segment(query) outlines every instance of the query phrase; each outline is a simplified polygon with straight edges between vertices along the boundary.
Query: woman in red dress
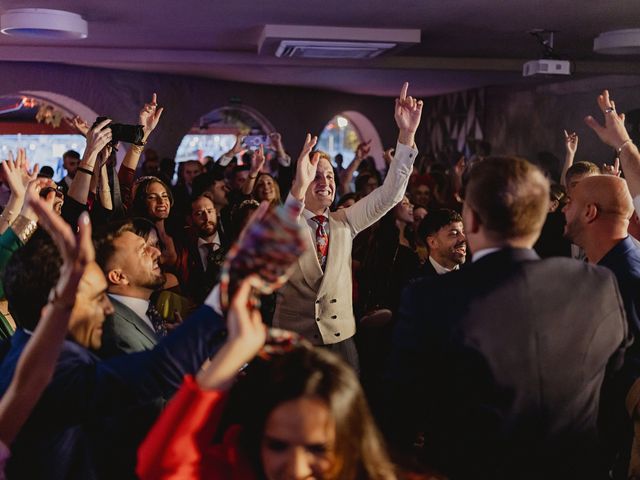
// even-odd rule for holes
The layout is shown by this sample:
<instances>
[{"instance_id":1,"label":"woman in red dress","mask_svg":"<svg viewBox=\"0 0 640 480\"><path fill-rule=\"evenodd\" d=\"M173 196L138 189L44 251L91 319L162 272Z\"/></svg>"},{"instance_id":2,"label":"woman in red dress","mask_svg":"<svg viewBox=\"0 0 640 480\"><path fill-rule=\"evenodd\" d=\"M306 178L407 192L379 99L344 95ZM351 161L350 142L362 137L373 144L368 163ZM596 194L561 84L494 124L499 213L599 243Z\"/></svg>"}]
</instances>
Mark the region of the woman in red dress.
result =
<instances>
[{"instance_id":1,"label":"woman in red dress","mask_svg":"<svg viewBox=\"0 0 640 480\"><path fill-rule=\"evenodd\" d=\"M348 480L371 479L395 479L396 475L371 416L357 377L351 369L334 355L302 343L292 344L276 353L265 344L267 333L257 310L250 307L251 279L241 283L228 314L228 340L208 366L194 378L187 377L181 389L158 420L139 450L137 473L142 480L176 479L244 479L341 479ZM214 443L228 396L235 411L241 405L236 424L226 429L221 442ZM259 353L259 357L249 365L245 375L236 383L239 370Z\"/></svg>"}]
</instances>

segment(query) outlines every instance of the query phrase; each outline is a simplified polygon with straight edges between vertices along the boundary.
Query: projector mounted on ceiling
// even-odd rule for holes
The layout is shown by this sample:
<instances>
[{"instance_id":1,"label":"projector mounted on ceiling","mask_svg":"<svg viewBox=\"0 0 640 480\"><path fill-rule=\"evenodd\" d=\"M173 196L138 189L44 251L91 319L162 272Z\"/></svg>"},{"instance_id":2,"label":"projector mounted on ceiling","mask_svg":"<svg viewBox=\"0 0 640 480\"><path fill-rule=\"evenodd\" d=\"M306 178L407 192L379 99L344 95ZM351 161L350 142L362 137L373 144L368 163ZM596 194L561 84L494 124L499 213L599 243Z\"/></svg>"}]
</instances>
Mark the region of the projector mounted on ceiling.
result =
<instances>
[{"instance_id":1,"label":"projector mounted on ceiling","mask_svg":"<svg viewBox=\"0 0 640 480\"><path fill-rule=\"evenodd\" d=\"M420 30L412 29L380 29L274 25L265 25L257 48L260 54L274 55L281 58L338 59L369 59L391 51L396 52L402 49L420 42Z\"/></svg>"},{"instance_id":2,"label":"projector mounted on ceiling","mask_svg":"<svg viewBox=\"0 0 640 480\"><path fill-rule=\"evenodd\" d=\"M555 51L553 45L555 32L541 29L534 29L529 32L532 36L536 37L542 48L542 58L526 62L523 66L523 77L539 75L571 75L571 62L560 58L559 54Z\"/></svg>"}]
</instances>

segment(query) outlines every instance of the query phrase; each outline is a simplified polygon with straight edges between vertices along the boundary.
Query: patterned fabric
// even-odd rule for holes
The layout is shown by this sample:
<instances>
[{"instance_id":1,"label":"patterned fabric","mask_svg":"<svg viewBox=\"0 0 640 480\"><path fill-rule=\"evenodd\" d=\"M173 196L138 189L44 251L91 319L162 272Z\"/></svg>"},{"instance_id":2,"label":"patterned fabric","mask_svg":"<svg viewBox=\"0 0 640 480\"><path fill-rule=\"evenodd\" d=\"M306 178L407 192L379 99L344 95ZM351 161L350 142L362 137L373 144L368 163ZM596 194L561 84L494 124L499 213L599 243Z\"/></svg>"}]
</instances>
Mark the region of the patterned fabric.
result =
<instances>
[{"instance_id":1,"label":"patterned fabric","mask_svg":"<svg viewBox=\"0 0 640 480\"><path fill-rule=\"evenodd\" d=\"M316 249L317 257L323 271L325 270L327 256L329 248L329 237L326 231L326 226L329 219L323 215L318 215L311 218L318 226L316 230Z\"/></svg>"},{"instance_id":2,"label":"patterned fabric","mask_svg":"<svg viewBox=\"0 0 640 480\"><path fill-rule=\"evenodd\" d=\"M165 323L156 307L153 303L150 303L146 313L152 324L156 333L159 337L163 337L167 335L167 331Z\"/></svg>"},{"instance_id":3,"label":"patterned fabric","mask_svg":"<svg viewBox=\"0 0 640 480\"><path fill-rule=\"evenodd\" d=\"M226 253L217 243L208 243L203 246L206 246L208 250L207 257L207 262L205 271L208 273L212 272L216 272L216 280L217 278L217 272L223 264L225 259Z\"/></svg>"}]
</instances>

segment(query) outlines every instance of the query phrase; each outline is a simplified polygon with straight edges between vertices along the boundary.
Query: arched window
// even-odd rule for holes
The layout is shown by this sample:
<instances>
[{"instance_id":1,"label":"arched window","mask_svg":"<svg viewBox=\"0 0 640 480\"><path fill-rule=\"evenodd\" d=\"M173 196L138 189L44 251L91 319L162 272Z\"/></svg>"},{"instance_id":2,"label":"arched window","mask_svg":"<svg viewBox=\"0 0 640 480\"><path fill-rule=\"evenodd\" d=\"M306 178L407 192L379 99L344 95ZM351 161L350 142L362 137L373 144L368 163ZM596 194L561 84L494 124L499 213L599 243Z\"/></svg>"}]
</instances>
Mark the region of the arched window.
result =
<instances>
[{"instance_id":1,"label":"arched window","mask_svg":"<svg viewBox=\"0 0 640 480\"><path fill-rule=\"evenodd\" d=\"M47 166L52 168L54 172L54 180L58 180L67 175L62 165L62 155L69 150L75 150L82 154L86 145L85 138L66 125L62 118L80 115L88 121L95 119L95 113L69 98L71 108L63 104L66 98L52 93L44 92L22 92L18 94L0 97L0 155L2 159L7 158L9 151L16 152L18 148L25 148L31 165L39 164L40 168Z\"/></svg>"},{"instance_id":2,"label":"arched window","mask_svg":"<svg viewBox=\"0 0 640 480\"><path fill-rule=\"evenodd\" d=\"M384 167L384 161L382 157L383 149L379 136L375 128L368 118L358 112L352 111L345 111L337 115L330 120L325 127L319 138L318 144L318 148L326 152L335 160L336 155L341 154L343 158L343 167L346 168L352 161L355 156L355 152L358 144L364 141L370 141L371 148L370 155L375 159L378 169L382 170Z\"/></svg>"},{"instance_id":3,"label":"arched window","mask_svg":"<svg viewBox=\"0 0 640 480\"><path fill-rule=\"evenodd\" d=\"M176 155L176 163L191 160L198 160L203 161L204 157L210 156L215 160L228 151L233 147L237 134L259 137L266 139L269 133L274 131L273 126L258 111L243 105L227 106L216 109L201 117L188 133L182 140Z\"/></svg>"}]
</instances>

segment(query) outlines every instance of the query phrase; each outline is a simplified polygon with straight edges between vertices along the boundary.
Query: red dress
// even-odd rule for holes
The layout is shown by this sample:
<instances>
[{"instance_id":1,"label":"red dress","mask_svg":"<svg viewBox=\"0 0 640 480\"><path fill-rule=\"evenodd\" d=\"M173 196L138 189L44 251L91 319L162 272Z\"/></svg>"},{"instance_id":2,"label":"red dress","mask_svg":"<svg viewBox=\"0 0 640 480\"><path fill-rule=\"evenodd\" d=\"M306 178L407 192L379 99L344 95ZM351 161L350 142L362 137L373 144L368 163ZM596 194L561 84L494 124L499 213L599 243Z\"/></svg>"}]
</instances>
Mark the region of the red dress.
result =
<instances>
[{"instance_id":1,"label":"red dress","mask_svg":"<svg viewBox=\"0 0 640 480\"><path fill-rule=\"evenodd\" d=\"M157 480L161 479L184 480L207 479L234 480L253 480L257 478L253 469L240 452L238 445L238 437L241 427L235 426L226 431L222 444L213 444L212 441L224 408L226 393L218 391L202 391L192 376L186 376L183 385L154 425L138 451L137 474L141 480Z\"/></svg>"}]
</instances>

